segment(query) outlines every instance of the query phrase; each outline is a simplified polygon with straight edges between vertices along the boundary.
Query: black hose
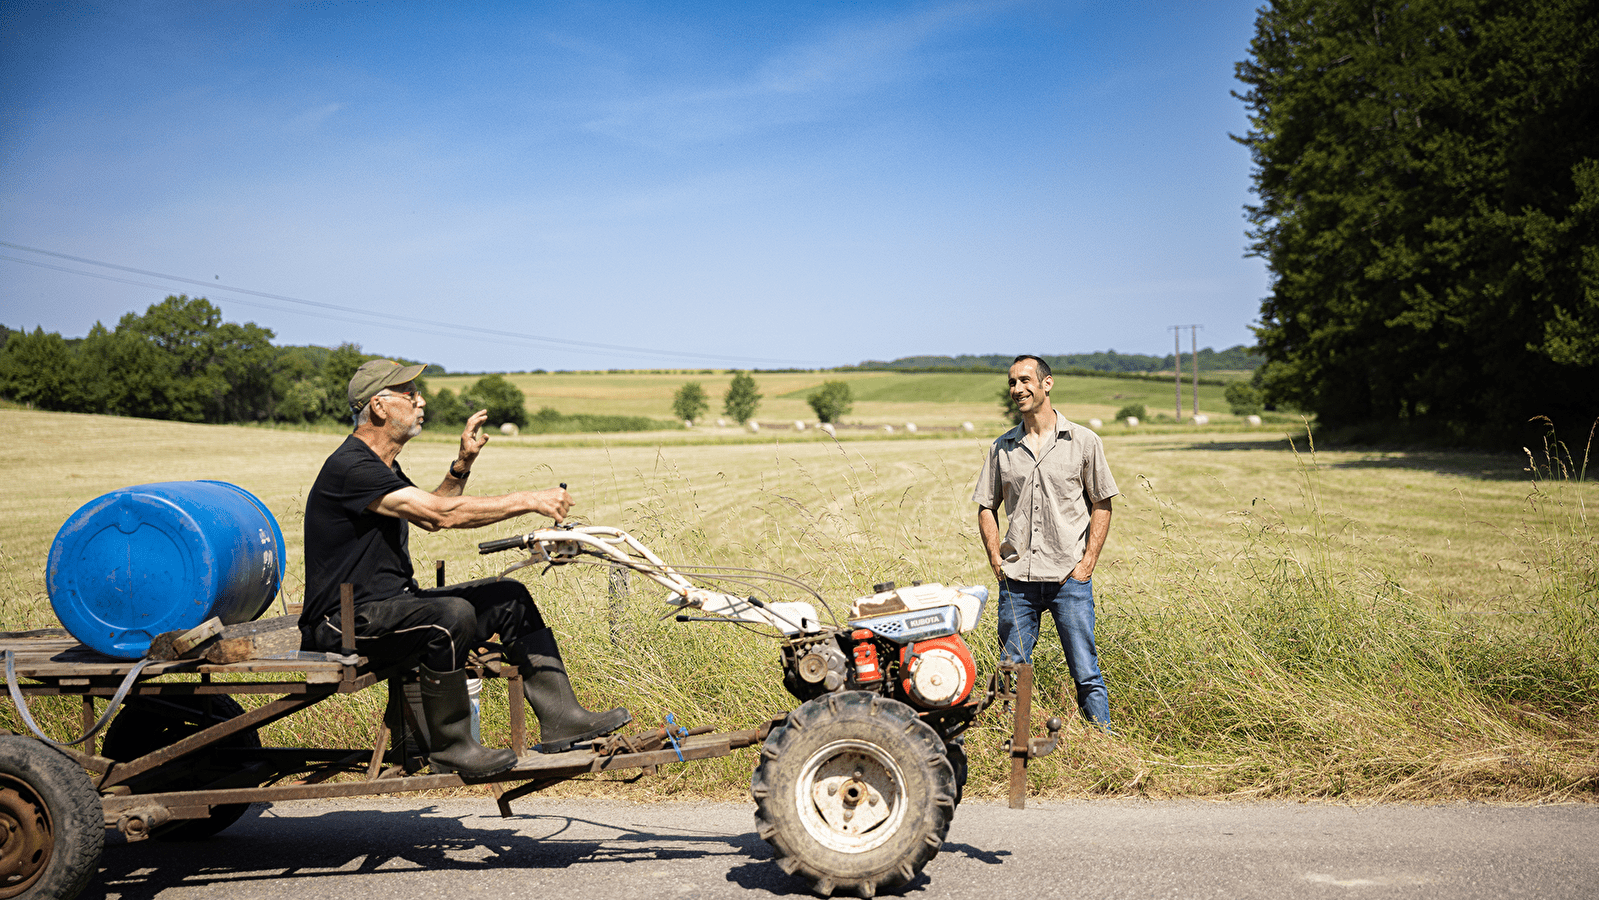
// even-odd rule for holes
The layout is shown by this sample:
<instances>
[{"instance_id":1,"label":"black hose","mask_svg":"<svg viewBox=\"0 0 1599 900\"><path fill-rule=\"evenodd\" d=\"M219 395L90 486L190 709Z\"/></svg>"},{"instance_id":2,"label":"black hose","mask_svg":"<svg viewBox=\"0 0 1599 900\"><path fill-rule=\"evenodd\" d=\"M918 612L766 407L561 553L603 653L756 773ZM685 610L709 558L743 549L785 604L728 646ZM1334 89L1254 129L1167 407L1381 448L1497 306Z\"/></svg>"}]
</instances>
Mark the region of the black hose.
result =
<instances>
[{"instance_id":1,"label":"black hose","mask_svg":"<svg viewBox=\"0 0 1599 900\"><path fill-rule=\"evenodd\" d=\"M57 742L47 737L37 725L31 715L17 680L15 669L15 654L7 648L4 652L4 668L12 700L22 720L36 736L45 742L57 746L68 746L81 743L91 738L110 721L143 669L154 660L148 656L140 660L127 675L111 699L105 712L80 738L66 742Z\"/></svg>"}]
</instances>

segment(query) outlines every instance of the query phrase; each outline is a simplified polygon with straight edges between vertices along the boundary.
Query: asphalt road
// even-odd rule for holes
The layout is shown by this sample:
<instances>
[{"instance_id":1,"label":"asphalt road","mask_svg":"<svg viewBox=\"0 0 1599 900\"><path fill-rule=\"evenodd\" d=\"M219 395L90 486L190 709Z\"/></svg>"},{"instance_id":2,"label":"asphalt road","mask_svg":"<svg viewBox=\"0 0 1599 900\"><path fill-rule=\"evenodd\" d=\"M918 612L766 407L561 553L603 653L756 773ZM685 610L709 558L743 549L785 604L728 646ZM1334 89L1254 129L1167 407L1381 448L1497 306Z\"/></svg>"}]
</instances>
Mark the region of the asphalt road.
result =
<instances>
[{"instance_id":1,"label":"asphalt road","mask_svg":"<svg viewBox=\"0 0 1599 900\"><path fill-rule=\"evenodd\" d=\"M996 803L963 803L942 852L903 893L912 898L1385 898L1599 898L1599 806L1369 806L1133 801L1035 802L1021 812ZM519 800L514 818L501 819L491 800L308 801L261 807L217 837L195 844L108 841L100 876L84 896L130 900L226 897L230 900L450 900L485 897L633 898L809 896L804 883L783 874L752 829L752 805L745 803L626 803L602 801L545 801Z\"/></svg>"}]
</instances>

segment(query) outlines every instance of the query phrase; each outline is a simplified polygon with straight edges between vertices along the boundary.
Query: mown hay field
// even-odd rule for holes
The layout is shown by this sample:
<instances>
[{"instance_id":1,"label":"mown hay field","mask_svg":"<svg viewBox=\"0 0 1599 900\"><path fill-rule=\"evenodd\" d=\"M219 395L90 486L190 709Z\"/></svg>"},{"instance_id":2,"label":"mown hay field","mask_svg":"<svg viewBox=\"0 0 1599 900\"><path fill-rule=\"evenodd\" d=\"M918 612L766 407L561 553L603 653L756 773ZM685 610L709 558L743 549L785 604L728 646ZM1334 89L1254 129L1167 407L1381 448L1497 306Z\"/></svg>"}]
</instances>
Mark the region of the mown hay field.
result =
<instances>
[{"instance_id":1,"label":"mown hay field","mask_svg":"<svg viewBox=\"0 0 1599 900\"><path fill-rule=\"evenodd\" d=\"M1106 432L1106 448L1120 488L1110 540L1096 575L1102 661L1111 689L1115 736L1070 724L1061 751L1030 769L1038 794L1543 800L1599 797L1599 635L1592 485L1564 477L1555 458L1539 449L1537 473L1522 459L1469 454L1312 450L1301 434L1177 429ZM785 435L725 444L592 436L584 447L495 438L476 467L471 489L482 494L567 481L586 521L624 526L671 560L776 570L812 583L839 609L879 580L989 583L977 540L971 487L989 436L920 440L892 437L831 442ZM118 486L209 477L245 486L276 513L290 546L285 601L299 600L303 494L340 435L0 410L6 481L0 492L0 626L16 629L53 624L43 582L46 553L57 528L78 506ZM626 703L645 724L673 712L679 721L741 728L792 705L780 685L774 644L742 630L662 621L658 592L636 584L623 605L611 605L603 571L569 569L524 576L568 649L575 679L592 703ZM265 737L275 743L367 741L376 726L378 691L276 724ZM748 755L680 768L616 792L738 796L753 764ZM470 532L412 535L417 560L445 559L454 579L492 574L501 560L479 557L475 543L539 525L532 520ZM1005 722L990 712L970 736L973 796L1003 793ZM1058 647L1048 631L1037 654L1042 717L1074 710ZM401 462L419 484L441 475L454 453L453 436L428 433L407 448ZM491 690L485 713L485 739L505 741L505 702ZM991 611L971 641L985 670L998 656ZM77 723L74 707L43 712L64 737ZM0 726L20 730L8 702L0 705Z\"/></svg>"},{"instance_id":2,"label":"mown hay field","mask_svg":"<svg viewBox=\"0 0 1599 900\"><path fill-rule=\"evenodd\" d=\"M762 399L756 419L764 424L816 420L805 398L827 381L846 381L856 401L845 422L872 425L956 426L968 421L981 428L1002 424L998 394L1006 382L1002 375L979 373L819 372L758 372L753 374ZM673 419L672 397L683 384L698 381L710 401L709 422L721 415L722 403L731 375L725 372L618 372L614 373L513 373L506 376L525 396L529 413L548 406L564 414L611 414ZM1061 376L1052 397L1068 416L1083 421L1096 417L1108 422L1122 406L1143 403L1151 416L1175 414L1175 390L1171 381L1084 376ZM1200 412L1216 420L1231 420L1221 387L1202 383L1199 388ZM480 376L451 375L428 378L429 388L461 392ZM1193 415L1193 384L1183 382L1183 416Z\"/></svg>"}]
</instances>

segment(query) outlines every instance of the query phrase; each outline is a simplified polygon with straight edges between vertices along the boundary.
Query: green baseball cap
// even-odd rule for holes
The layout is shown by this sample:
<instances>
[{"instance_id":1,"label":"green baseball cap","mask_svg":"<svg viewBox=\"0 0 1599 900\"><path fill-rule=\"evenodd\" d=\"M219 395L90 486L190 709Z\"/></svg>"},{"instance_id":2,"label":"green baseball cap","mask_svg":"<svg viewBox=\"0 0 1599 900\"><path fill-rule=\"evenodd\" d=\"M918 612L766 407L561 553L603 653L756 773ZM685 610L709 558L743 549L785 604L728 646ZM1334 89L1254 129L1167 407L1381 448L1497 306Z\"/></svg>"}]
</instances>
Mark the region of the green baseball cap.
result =
<instances>
[{"instance_id":1,"label":"green baseball cap","mask_svg":"<svg viewBox=\"0 0 1599 900\"><path fill-rule=\"evenodd\" d=\"M358 412L378 393L383 389L412 381L424 371L426 366L422 364L404 366L389 359L370 360L358 368L348 385L348 398L352 411Z\"/></svg>"}]
</instances>

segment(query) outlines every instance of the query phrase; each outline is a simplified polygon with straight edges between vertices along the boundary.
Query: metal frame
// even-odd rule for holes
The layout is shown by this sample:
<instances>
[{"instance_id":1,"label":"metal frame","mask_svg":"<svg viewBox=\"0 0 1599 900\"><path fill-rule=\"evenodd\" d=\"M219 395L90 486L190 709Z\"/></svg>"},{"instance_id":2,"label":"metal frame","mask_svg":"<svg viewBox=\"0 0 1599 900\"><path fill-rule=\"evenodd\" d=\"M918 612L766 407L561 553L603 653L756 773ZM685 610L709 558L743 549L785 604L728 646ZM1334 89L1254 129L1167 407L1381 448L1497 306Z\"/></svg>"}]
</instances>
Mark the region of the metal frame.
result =
<instances>
[{"instance_id":1,"label":"metal frame","mask_svg":"<svg viewBox=\"0 0 1599 900\"><path fill-rule=\"evenodd\" d=\"M364 659L354 665L266 660L227 665L212 665L192 660L147 667L128 694L132 697L187 697L226 694L280 694L275 700L133 760L112 760L93 751L56 747L87 770L101 798L105 820L136 840L169 820L204 818L215 805L387 794L485 784L491 786L503 815L510 815L510 801L581 775L653 770L662 765L719 757L762 741L781 716L754 728L714 734L688 733L672 747L650 739L613 741L555 754L526 753L525 719L511 722L519 759L511 769L484 779L468 779L456 774L409 775L399 766L383 764L391 734L381 720L374 745L366 748L214 748L218 754L237 759L239 767L216 784L236 784L192 790L134 793L132 782L249 728L259 728L341 694L355 693L384 681L398 670L373 670ZM100 658L96 661L59 659L82 654L54 652L69 642L48 638L0 638L0 648L18 653L17 676L33 680L17 685L24 696L82 696L84 723L94 721L95 698L111 697L132 662ZM224 682L214 676L265 671L299 671L295 680ZM520 677L504 679L515 697L520 695ZM159 681L174 674L199 675L198 680ZM508 789L500 785L522 782Z\"/></svg>"}]
</instances>

